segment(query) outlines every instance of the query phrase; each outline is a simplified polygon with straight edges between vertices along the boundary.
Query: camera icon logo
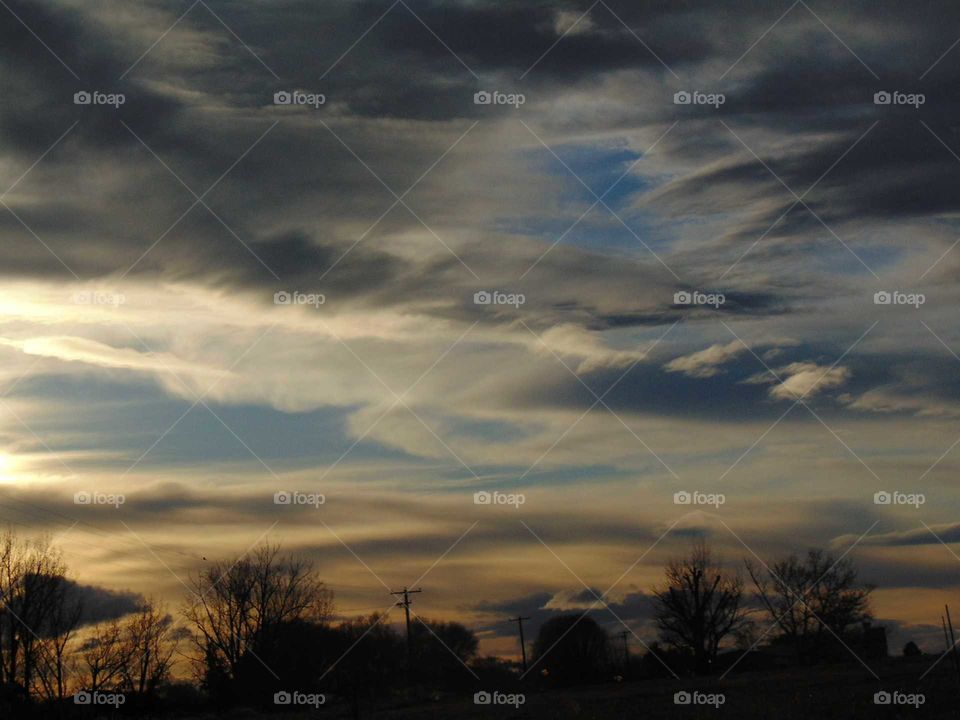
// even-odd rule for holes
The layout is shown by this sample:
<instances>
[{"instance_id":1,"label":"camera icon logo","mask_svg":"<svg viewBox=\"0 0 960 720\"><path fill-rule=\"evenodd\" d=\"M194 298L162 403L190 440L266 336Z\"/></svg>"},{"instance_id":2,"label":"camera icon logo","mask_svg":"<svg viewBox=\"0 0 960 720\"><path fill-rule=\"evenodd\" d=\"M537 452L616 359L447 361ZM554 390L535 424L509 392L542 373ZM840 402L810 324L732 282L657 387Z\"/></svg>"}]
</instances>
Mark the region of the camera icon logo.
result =
<instances>
[{"instance_id":1,"label":"camera icon logo","mask_svg":"<svg viewBox=\"0 0 960 720\"><path fill-rule=\"evenodd\" d=\"M874 94L874 103L877 105L889 105L892 101L892 97L890 93L886 91L879 91Z\"/></svg>"},{"instance_id":2,"label":"camera icon logo","mask_svg":"<svg viewBox=\"0 0 960 720\"><path fill-rule=\"evenodd\" d=\"M90 693L86 691L80 691L75 693L73 697L75 704L80 705L90 705L92 702L92 697Z\"/></svg>"},{"instance_id":3,"label":"camera icon logo","mask_svg":"<svg viewBox=\"0 0 960 720\"><path fill-rule=\"evenodd\" d=\"M878 505L890 505L892 502L892 493L885 491L877 491L874 496L874 503Z\"/></svg>"},{"instance_id":4,"label":"camera icon logo","mask_svg":"<svg viewBox=\"0 0 960 720\"><path fill-rule=\"evenodd\" d=\"M274 503L278 505L287 505L291 504L293 498L293 494L288 491L279 491L274 494Z\"/></svg>"},{"instance_id":5,"label":"camera icon logo","mask_svg":"<svg viewBox=\"0 0 960 720\"><path fill-rule=\"evenodd\" d=\"M690 92L686 91L679 91L674 94L674 99L673 97L674 104L681 105L686 105L691 104L692 100L692 96Z\"/></svg>"},{"instance_id":6,"label":"camera icon logo","mask_svg":"<svg viewBox=\"0 0 960 720\"><path fill-rule=\"evenodd\" d=\"M92 500L92 496L90 492L86 491L82 491L74 494L74 503L80 505L87 505L91 504Z\"/></svg>"},{"instance_id":7,"label":"camera icon logo","mask_svg":"<svg viewBox=\"0 0 960 720\"><path fill-rule=\"evenodd\" d=\"M880 705L890 705L892 702L892 696L889 692L885 691L880 691L875 693L873 699L875 704Z\"/></svg>"},{"instance_id":8,"label":"camera icon logo","mask_svg":"<svg viewBox=\"0 0 960 720\"><path fill-rule=\"evenodd\" d=\"M692 300L692 296L690 292L686 291L678 291L674 293L674 305L687 305L691 304Z\"/></svg>"},{"instance_id":9,"label":"camera icon logo","mask_svg":"<svg viewBox=\"0 0 960 720\"><path fill-rule=\"evenodd\" d=\"M688 505L692 503L692 496L690 492L685 491L681 491L674 494L673 499L674 503L680 505Z\"/></svg>"},{"instance_id":10,"label":"camera icon logo","mask_svg":"<svg viewBox=\"0 0 960 720\"><path fill-rule=\"evenodd\" d=\"M74 94L73 98L74 104L79 105L90 105L92 102L92 96L90 92L84 91L79 91Z\"/></svg>"},{"instance_id":11,"label":"camera icon logo","mask_svg":"<svg viewBox=\"0 0 960 720\"><path fill-rule=\"evenodd\" d=\"M293 100L292 94L287 91L278 91L274 93L274 104L279 105L290 105Z\"/></svg>"},{"instance_id":12,"label":"camera icon logo","mask_svg":"<svg viewBox=\"0 0 960 720\"><path fill-rule=\"evenodd\" d=\"M284 291L279 291L274 294L274 303L277 305L290 305L292 301L292 296L290 292Z\"/></svg>"},{"instance_id":13,"label":"camera icon logo","mask_svg":"<svg viewBox=\"0 0 960 720\"><path fill-rule=\"evenodd\" d=\"M474 704L479 705L489 705L492 701L492 697L490 693L486 691L480 691L474 694Z\"/></svg>"},{"instance_id":14,"label":"camera icon logo","mask_svg":"<svg viewBox=\"0 0 960 720\"><path fill-rule=\"evenodd\" d=\"M474 94L474 104L479 105L490 105L492 102L492 94L487 91L479 91Z\"/></svg>"},{"instance_id":15,"label":"camera icon logo","mask_svg":"<svg viewBox=\"0 0 960 720\"><path fill-rule=\"evenodd\" d=\"M680 691L674 694L674 703L678 705L689 705L692 701L692 697L690 693L686 691Z\"/></svg>"},{"instance_id":16,"label":"camera icon logo","mask_svg":"<svg viewBox=\"0 0 960 720\"><path fill-rule=\"evenodd\" d=\"M492 498L491 492L483 491L479 491L474 494L474 504L481 505L487 505L491 504Z\"/></svg>"},{"instance_id":17,"label":"camera icon logo","mask_svg":"<svg viewBox=\"0 0 960 720\"><path fill-rule=\"evenodd\" d=\"M274 694L274 703L278 705L288 705L292 703L292 697L290 693L286 691L280 691Z\"/></svg>"},{"instance_id":18,"label":"camera icon logo","mask_svg":"<svg viewBox=\"0 0 960 720\"><path fill-rule=\"evenodd\" d=\"M487 291L479 291L474 294L474 303L478 305L487 305L491 304L492 300L492 295Z\"/></svg>"},{"instance_id":19,"label":"camera icon logo","mask_svg":"<svg viewBox=\"0 0 960 720\"><path fill-rule=\"evenodd\" d=\"M874 295L874 304L879 305L887 305L891 304L892 300L892 294L887 291L877 291Z\"/></svg>"}]
</instances>

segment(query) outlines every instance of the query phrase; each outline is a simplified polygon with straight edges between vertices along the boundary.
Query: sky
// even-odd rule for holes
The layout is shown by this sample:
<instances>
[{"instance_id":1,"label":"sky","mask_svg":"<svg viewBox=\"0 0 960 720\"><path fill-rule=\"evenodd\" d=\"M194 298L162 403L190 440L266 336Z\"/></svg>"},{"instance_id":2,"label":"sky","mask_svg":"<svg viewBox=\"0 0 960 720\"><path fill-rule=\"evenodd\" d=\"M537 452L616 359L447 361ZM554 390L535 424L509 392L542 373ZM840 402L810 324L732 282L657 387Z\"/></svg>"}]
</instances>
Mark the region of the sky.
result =
<instances>
[{"instance_id":1,"label":"sky","mask_svg":"<svg viewBox=\"0 0 960 720\"><path fill-rule=\"evenodd\" d=\"M315 561L343 617L390 609L392 589L423 587L412 608L418 616L460 620L479 633L482 653L517 654L512 615L531 616L532 630L556 613L587 611L613 633L626 628L636 652L655 639L649 597L667 562L704 536L730 570L821 546L856 563L896 652L911 638L932 652L943 648L939 616L960 586L960 497L954 490L960 456L959 242L960 104L959 6L944 2L568 2L220 0L151 1L3 0L0 16L0 521L22 532L51 534L81 582L105 595L154 595L178 606L188 578L216 558L237 556L264 540Z\"/></svg>"}]
</instances>

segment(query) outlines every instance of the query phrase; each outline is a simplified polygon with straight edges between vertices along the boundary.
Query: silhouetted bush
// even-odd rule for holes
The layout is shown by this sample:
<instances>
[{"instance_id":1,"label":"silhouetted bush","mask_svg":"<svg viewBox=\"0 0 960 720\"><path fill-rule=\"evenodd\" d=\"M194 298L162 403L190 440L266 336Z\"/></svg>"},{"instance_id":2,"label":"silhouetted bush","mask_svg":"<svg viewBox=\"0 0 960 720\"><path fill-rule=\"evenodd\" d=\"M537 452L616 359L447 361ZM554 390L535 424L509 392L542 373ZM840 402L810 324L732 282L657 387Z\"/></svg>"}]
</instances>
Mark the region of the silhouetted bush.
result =
<instances>
[{"instance_id":1,"label":"silhouetted bush","mask_svg":"<svg viewBox=\"0 0 960 720\"><path fill-rule=\"evenodd\" d=\"M610 673L609 641L607 635L592 618L576 614L553 617L542 625L533 647L534 670L547 684L560 687L597 681L606 678Z\"/></svg>"}]
</instances>

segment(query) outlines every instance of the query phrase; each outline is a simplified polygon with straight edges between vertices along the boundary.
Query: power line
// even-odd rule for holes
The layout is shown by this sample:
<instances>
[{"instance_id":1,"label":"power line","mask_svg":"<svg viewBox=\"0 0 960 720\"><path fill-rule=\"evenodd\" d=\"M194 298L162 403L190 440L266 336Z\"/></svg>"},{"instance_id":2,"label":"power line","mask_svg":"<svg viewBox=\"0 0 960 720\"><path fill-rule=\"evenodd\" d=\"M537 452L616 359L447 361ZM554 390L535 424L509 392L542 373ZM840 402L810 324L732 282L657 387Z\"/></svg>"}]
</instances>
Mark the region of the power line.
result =
<instances>
[{"instance_id":1,"label":"power line","mask_svg":"<svg viewBox=\"0 0 960 720\"><path fill-rule=\"evenodd\" d=\"M22 513L39 522L45 522L59 529L71 527L83 532L120 544L127 547L139 549L141 545L132 539L128 539L87 522L30 502L7 496L0 507L7 503L16 503L37 512L38 511L63 520L73 522L69 526L65 523L59 526L47 519L36 515L30 515L28 511L23 508L7 506L10 510ZM200 557L180 550L158 546L154 550L160 552L167 552L176 554L196 560L202 559Z\"/></svg>"}]
</instances>

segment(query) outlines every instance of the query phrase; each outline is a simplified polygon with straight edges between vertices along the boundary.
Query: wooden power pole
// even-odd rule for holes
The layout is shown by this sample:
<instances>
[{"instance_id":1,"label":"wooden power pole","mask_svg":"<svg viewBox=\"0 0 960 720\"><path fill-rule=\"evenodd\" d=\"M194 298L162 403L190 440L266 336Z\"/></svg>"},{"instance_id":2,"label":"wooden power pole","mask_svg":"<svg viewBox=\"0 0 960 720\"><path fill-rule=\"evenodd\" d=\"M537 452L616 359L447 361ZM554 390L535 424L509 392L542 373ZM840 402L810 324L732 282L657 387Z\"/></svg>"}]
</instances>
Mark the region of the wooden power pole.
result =
<instances>
[{"instance_id":1,"label":"wooden power pole","mask_svg":"<svg viewBox=\"0 0 960 720\"><path fill-rule=\"evenodd\" d=\"M629 631L623 631L618 634L622 639L623 643L624 657L624 678L629 677L629 660L628 637L630 633Z\"/></svg>"},{"instance_id":2,"label":"wooden power pole","mask_svg":"<svg viewBox=\"0 0 960 720\"><path fill-rule=\"evenodd\" d=\"M960 658L957 657L957 646L950 613L948 605L945 605L946 618L950 639L951 653L954 665L958 673L958 680L960 680Z\"/></svg>"},{"instance_id":3,"label":"wooden power pole","mask_svg":"<svg viewBox=\"0 0 960 720\"><path fill-rule=\"evenodd\" d=\"M391 591L390 595L403 596L403 599L397 602L396 606L403 606L405 610L406 630L406 639L407 667L409 671L412 655L412 645L410 617L410 607L411 601L408 595L422 592L422 588L409 589L405 586L402 591Z\"/></svg>"},{"instance_id":4,"label":"wooden power pole","mask_svg":"<svg viewBox=\"0 0 960 720\"><path fill-rule=\"evenodd\" d=\"M508 622L517 622L518 626L520 647L521 647L523 673L526 674L527 670L527 661L525 647L525 643L522 623L525 620L529 620L529 617L519 616L518 617L509 619Z\"/></svg>"}]
</instances>

